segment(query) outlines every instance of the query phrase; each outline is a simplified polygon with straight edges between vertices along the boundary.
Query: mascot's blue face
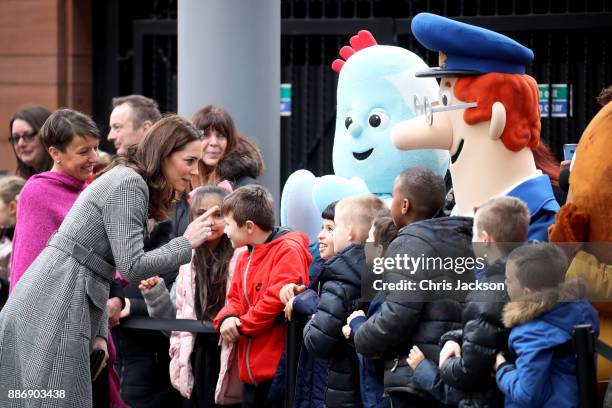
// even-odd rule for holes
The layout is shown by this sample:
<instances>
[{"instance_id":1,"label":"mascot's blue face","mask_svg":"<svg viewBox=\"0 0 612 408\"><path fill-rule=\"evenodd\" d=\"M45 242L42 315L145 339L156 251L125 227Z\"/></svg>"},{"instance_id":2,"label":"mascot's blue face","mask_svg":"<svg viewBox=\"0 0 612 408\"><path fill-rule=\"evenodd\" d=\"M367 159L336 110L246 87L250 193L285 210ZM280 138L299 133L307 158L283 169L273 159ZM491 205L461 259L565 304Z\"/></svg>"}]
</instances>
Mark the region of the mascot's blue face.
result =
<instances>
[{"instance_id":1,"label":"mascot's blue face","mask_svg":"<svg viewBox=\"0 0 612 408\"><path fill-rule=\"evenodd\" d=\"M414 78L414 72L429 68L422 60L410 51L397 47L376 45L359 51L350 57L341 70L337 89L337 113L335 137L333 151L333 165L335 174L347 178L359 177L363 179L372 193L379 194L391 194L394 178L407 167L426 167L444 176L448 167L449 155L447 151L429 150L400 151L392 145L390 132L396 124L414 117L413 101L415 95L433 100L437 100L438 86L435 79Z\"/></svg>"}]
</instances>

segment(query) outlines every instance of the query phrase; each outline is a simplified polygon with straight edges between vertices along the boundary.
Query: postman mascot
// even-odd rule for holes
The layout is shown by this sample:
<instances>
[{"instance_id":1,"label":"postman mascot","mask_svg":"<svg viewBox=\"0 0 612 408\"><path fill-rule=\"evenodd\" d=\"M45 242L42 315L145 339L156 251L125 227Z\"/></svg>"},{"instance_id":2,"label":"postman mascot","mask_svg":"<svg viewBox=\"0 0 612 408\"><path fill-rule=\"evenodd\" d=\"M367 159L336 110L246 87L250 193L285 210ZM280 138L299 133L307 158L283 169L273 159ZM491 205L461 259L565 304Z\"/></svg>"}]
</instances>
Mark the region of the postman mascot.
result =
<instances>
[{"instance_id":1,"label":"postman mascot","mask_svg":"<svg viewBox=\"0 0 612 408\"><path fill-rule=\"evenodd\" d=\"M434 98L424 95L414 100L418 117L399 123L392 131L392 139L395 146L401 150L424 149L447 149L451 155L450 171L452 179L456 204L453 213L457 215L471 215L476 207L496 196L515 196L526 203L530 213L529 239L547 241L547 230L559 208L554 196L549 177L536 169L533 151L540 143L540 121L538 88L535 79L525 74L525 66L533 60L533 52L515 41L495 32L428 13L421 13L413 18L412 31L417 40L428 49L439 53L439 67L419 72L415 75L420 78L440 78L439 94Z\"/></svg>"}]
</instances>

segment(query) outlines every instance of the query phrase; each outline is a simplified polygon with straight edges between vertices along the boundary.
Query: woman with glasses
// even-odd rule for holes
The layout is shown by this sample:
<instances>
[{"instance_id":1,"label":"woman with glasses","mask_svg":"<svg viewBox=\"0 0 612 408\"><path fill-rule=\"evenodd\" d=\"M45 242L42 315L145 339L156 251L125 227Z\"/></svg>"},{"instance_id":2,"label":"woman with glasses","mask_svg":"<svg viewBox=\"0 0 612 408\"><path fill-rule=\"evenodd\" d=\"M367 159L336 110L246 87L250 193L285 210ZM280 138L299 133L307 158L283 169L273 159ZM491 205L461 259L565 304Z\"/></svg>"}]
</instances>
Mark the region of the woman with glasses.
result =
<instances>
[{"instance_id":1,"label":"woman with glasses","mask_svg":"<svg viewBox=\"0 0 612 408\"><path fill-rule=\"evenodd\" d=\"M17 159L17 174L26 180L30 178L31 176L51 169L53 161L47 152L41 141L39 133L42 126L51 113L45 108L41 106L32 106L19 111L13 115L10 121L9 130L10 131L9 140Z\"/></svg>"}]
</instances>

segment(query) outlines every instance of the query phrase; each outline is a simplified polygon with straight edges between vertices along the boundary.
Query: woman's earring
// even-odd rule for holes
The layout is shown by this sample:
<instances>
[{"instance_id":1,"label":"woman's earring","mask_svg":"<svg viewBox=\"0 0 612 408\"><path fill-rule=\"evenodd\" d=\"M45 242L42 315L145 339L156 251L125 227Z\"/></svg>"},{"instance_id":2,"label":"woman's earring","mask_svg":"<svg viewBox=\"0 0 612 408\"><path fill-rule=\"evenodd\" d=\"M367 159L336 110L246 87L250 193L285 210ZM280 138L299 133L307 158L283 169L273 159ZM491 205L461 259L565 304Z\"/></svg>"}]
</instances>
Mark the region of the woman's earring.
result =
<instances>
[{"instance_id":1,"label":"woman's earring","mask_svg":"<svg viewBox=\"0 0 612 408\"><path fill-rule=\"evenodd\" d=\"M61 160L56 161L57 164L60 164L61 162Z\"/></svg>"}]
</instances>

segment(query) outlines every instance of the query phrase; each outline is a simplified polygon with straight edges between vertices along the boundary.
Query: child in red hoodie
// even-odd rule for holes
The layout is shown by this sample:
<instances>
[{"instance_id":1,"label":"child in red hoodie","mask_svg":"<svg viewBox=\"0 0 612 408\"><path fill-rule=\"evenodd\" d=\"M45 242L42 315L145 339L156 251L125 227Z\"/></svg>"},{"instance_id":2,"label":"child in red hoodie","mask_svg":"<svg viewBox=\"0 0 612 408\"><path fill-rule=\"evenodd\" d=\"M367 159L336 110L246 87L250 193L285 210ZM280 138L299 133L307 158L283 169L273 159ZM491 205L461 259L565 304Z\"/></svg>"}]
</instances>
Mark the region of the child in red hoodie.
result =
<instances>
[{"instance_id":1,"label":"child in red hoodie","mask_svg":"<svg viewBox=\"0 0 612 408\"><path fill-rule=\"evenodd\" d=\"M308 239L304 234L275 226L273 201L269 192L263 187L256 185L247 185L236 190L224 199L221 210L225 220L225 232L235 248L247 245L249 250L237 259L235 271L227 298L228 303L216 316L214 324L224 342L238 342L238 360L240 380L244 383L242 407L259 407L272 406L267 401L269 389L285 347L286 327L280 315L285 307L279 297L279 291L285 284L296 283L308 285L308 269L311 259L308 249Z\"/></svg>"}]
</instances>

